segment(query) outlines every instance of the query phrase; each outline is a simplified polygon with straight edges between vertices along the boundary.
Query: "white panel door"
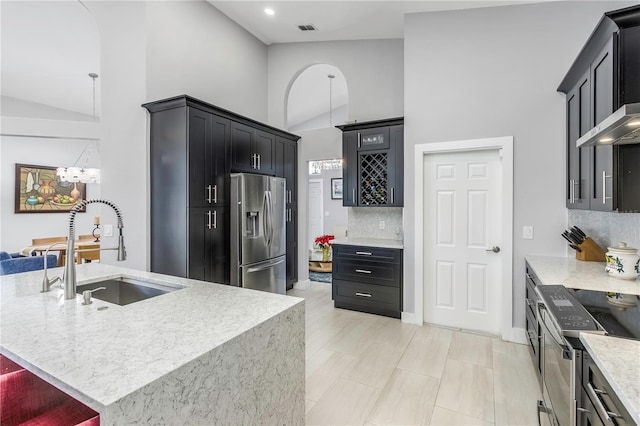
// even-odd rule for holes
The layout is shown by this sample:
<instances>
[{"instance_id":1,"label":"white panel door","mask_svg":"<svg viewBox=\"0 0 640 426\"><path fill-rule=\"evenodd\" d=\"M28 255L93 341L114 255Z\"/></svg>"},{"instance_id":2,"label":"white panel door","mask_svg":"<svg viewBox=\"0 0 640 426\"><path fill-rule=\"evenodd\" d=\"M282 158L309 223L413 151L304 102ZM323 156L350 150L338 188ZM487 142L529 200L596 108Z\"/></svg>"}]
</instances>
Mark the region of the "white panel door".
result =
<instances>
[{"instance_id":1,"label":"white panel door","mask_svg":"<svg viewBox=\"0 0 640 426\"><path fill-rule=\"evenodd\" d=\"M425 155L424 164L424 284L424 322L500 335L500 321L501 255L498 250L501 242L501 197L500 193L501 165L499 150L476 151Z\"/></svg>"},{"instance_id":2,"label":"white panel door","mask_svg":"<svg viewBox=\"0 0 640 426\"><path fill-rule=\"evenodd\" d=\"M309 208L309 249L313 249L314 242L315 238L324 234L323 217L323 180L309 180L308 186Z\"/></svg>"}]
</instances>

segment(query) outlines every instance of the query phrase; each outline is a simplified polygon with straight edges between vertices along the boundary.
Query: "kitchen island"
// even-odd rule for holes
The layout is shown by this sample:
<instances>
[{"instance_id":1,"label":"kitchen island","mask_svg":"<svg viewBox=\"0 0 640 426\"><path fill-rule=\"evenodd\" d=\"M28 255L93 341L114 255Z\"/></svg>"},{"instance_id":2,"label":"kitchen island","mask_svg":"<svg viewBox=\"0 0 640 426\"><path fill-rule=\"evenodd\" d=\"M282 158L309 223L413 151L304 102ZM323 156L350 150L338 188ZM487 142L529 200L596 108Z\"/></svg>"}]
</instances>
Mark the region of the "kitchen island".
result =
<instances>
[{"instance_id":1,"label":"kitchen island","mask_svg":"<svg viewBox=\"0 0 640 426\"><path fill-rule=\"evenodd\" d=\"M101 425L143 424L303 424L304 417L304 300L297 298L99 264L93 263L77 266L78 285L123 276L179 288L175 291L127 305L121 306L94 299L90 305L83 305L81 295L74 300L65 300L61 288L41 294L42 270L1 277L1 353L99 413ZM63 273L61 269L49 270L49 276Z\"/></svg>"}]
</instances>

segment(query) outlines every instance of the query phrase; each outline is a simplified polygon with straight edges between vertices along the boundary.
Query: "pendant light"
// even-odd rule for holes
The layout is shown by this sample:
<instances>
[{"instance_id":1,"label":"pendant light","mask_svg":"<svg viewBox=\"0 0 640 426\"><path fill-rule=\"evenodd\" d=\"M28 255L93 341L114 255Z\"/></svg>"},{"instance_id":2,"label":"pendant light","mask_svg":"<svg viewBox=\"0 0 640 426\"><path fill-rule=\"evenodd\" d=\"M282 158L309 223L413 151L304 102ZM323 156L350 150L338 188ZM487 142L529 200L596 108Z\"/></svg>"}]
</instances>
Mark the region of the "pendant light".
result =
<instances>
[{"instance_id":1,"label":"pendant light","mask_svg":"<svg viewBox=\"0 0 640 426\"><path fill-rule=\"evenodd\" d=\"M99 168L87 168L92 151L94 142L98 150L98 146L95 140L90 142L89 142L74 163L73 167L61 167L57 168L57 175L60 181L65 182L100 183L101 172ZM96 78L98 78L98 74L94 73L87 74L93 81L93 119L96 120L96 96L95 92L96 88ZM83 167L77 167L79 160L86 154L84 165Z\"/></svg>"}]
</instances>

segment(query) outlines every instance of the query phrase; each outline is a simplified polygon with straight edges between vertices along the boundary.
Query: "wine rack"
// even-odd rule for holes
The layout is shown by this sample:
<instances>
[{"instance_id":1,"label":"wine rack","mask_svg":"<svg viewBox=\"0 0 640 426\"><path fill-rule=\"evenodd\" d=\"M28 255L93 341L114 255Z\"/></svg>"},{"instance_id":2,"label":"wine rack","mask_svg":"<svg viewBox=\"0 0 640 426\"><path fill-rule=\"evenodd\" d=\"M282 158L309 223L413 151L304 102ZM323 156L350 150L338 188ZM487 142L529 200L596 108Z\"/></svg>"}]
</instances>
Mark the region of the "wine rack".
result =
<instances>
[{"instance_id":1,"label":"wine rack","mask_svg":"<svg viewBox=\"0 0 640 426\"><path fill-rule=\"evenodd\" d=\"M388 156L386 152L384 153L360 154L360 203L363 205L385 205L389 204L388 199Z\"/></svg>"}]
</instances>

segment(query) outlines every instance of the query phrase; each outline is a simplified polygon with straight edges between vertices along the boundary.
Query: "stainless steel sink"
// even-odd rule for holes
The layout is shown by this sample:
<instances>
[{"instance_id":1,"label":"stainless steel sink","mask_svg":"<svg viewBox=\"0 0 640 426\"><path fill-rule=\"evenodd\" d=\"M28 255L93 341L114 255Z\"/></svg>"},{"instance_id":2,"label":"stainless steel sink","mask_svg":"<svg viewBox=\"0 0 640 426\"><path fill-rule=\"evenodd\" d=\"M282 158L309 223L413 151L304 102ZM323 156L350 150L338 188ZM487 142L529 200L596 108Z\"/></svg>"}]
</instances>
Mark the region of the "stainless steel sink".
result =
<instances>
[{"instance_id":1,"label":"stainless steel sink","mask_svg":"<svg viewBox=\"0 0 640 426\"><path fill-rule=\"evenodd\" d=\"M76 293L81 294L87 290L93 290L100 287L105 287L105 289L98 290L92 293L93 298L112 303L122 306L126 305L158 296L184 288L185 287L171 287L125 277L119 277L77 286Z\"/></svg>"}]
</instances>

